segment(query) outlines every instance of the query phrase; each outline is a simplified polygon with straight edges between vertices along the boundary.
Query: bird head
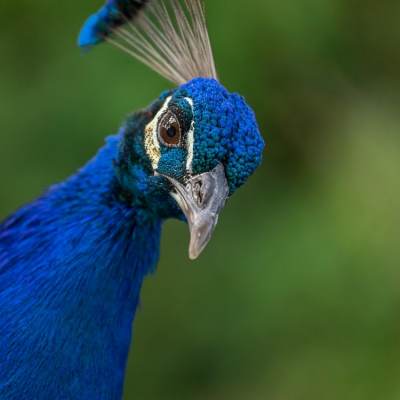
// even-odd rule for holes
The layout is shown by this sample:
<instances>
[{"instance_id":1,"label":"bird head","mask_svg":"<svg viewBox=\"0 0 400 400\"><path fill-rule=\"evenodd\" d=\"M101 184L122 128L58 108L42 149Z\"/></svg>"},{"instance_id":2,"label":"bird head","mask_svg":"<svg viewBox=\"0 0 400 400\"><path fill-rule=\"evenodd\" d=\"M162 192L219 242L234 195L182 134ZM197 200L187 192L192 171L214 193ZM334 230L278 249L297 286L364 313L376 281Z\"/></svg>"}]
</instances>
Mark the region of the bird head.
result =
<instances>
[{"instance_id":1,"label":"bird head","mask_svg":"<svg viewBox=\"0 0 400 400\"><path fill-rule=\"evenodd\" d=\"M260 164L264 145L254 114L241 96L229 93L220 83L213 79L197 78L183 85L165 99L157 114L145 128L144 145L155 175L163 177L169 194L176 202L188 221L191 237L189 253L191 258L197 258L210 239L218 220L219 215L227 199L231 195L241 186Z\"/></svg>"},{"instance_id":2,"label":"bird head","mask_svg":"<svg viewBox=\"0 0 400 400\"><path fill-rule=\"evenodd\" d=\"M240 95L228 92L218 80L206 27L203 8L201 0L172 1L168 8L168 0L109 0L101 10L90 17L81 32L79 39L80 46L85 47L106 41L133 55L179 86L175 89L165 93L145 112L131 119L123 129L123 138L117 163L117 173L124 188L135 198L142 198L148 208L162 218L175 217L186 219L189 225L191 237L189 253L191 259L197 258L210 240L220 213L229 197L244 183L260 164L264 145L253 111Z\"/></svg>"}]
</instances>

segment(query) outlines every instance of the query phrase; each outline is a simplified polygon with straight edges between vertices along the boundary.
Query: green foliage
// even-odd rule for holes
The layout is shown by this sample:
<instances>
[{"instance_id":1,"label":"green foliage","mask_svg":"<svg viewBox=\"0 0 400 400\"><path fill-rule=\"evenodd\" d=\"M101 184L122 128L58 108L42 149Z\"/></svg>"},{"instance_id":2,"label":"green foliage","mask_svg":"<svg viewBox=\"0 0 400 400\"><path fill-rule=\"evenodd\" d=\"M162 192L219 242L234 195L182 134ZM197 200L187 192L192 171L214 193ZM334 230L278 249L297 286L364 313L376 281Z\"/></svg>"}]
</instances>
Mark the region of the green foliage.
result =
<instances>
[{"instance_id":1,"label":"green foliage","mask_svg":"<svg viewBox=\"0 0 400 400\"><path fill-rule=\"evenodd\" d=\"M210 28L220 75L227 88L241 92L255 109L268 146L263 167L229 203L210 246L200 261L191 264L187 258L188 228L177 222L169 222L164 232L161 261L157 275L146 281L129 368L126 398L146 400L191 399L229 400L398 399L400 395L399 333L400 273L399 225L400 113L399 3L389 1L302 0L293 2L255 0L246 8L240 0L207 2ZM116 131L125 114L150 103L168 84L135 61L105 45L84 56L74 45L81 22L100 4L96 0L59 2L44 0L39 2L3 0L0 6L0 47L2 58L0 65L0 140L1 218L35 197L50 184L63 179L85 162L101 144L104 136Z\"/></svg>"}]
</instances>

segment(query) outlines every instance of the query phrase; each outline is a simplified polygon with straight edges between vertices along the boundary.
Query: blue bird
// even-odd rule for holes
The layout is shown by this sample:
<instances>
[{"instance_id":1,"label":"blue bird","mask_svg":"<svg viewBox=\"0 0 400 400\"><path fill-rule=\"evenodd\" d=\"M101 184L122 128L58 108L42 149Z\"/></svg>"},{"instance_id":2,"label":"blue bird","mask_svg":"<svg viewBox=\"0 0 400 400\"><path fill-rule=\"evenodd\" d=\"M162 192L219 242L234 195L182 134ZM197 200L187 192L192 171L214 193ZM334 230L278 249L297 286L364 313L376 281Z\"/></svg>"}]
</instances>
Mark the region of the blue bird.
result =
<instances>
[{"instance_id":1,"label":"blue bird","mask_svg":"<svg viewBox=\"0 0 400 400\"><path fill-rule=\"evenodd\" d=\"M187 221L190 231L189 257L194 259L198 257L209 241L226 200L243 184L261 163L264 144L253 112L241 96L228 92L218 81L201 0L108 0L104 6L86 22L79 37L79 46L86 48L105 41L134 56L175 84L175 89L164 92L147 108L129 116L117 135L108 137L103 148L77 173L65 181L52 187L38 199L19 210L0 224L0 400L73 399L117 400L122 398L125 369L132 333L132 328L143 279L157 267L163 221L170 218Z\"/></svg>"}]
</instances>

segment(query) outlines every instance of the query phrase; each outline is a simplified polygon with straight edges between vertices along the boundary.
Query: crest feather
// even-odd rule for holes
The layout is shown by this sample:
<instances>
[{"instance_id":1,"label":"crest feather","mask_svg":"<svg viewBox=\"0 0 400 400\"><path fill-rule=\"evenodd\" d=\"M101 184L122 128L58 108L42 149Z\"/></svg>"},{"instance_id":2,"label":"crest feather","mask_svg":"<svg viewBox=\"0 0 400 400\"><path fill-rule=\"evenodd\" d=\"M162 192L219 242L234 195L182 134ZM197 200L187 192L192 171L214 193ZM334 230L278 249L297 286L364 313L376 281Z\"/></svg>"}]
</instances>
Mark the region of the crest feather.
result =
<instances>
[{"instance_id":1,"label":"crest feather","mask_svg":"<svg viewBox=\"0 0 400 400\"><path fill-rule=\"evenodd\" d=\"M79 39L79 46L84 47L92 46L101 42L107 41L145 64L172 82L179 85L198 77L218 79L206 22L203 0L108 0L106 4L95 14L89 18L82 29Z\"/></svg>"}]
</instances>

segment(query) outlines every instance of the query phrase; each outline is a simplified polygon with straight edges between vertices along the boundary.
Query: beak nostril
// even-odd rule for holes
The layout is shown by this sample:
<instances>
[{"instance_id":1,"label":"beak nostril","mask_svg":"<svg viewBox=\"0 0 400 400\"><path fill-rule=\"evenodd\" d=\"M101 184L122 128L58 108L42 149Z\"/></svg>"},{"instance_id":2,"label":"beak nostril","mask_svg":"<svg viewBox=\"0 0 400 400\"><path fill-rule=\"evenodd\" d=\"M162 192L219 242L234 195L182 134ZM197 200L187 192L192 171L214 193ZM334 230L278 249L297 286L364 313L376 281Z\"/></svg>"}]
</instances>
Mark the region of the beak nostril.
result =
<instances>
[{"instance_id":1,"label":"beak nostril","mask_svg":"<svg viewBox=\"0 0 400 400\"><path fill-rule=\"evenodd\" d=\"M203 205L204 197L202 189L203 185L201 180L195 182L193 189L193 196L199 206L201 206Z\"/></svg>"},{"instance_id":2,"label":"beak nostril","mask_svg":"<svg viewBox=\"0 0 400 400\"><path fill-rule=\"evenodd\" d=\"M203 204L203 200L204 200L203 196L201 192L199 192L198 195L198 199L199 205L202 205Z\"/></svg>"}]
</instances>

